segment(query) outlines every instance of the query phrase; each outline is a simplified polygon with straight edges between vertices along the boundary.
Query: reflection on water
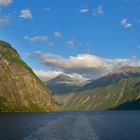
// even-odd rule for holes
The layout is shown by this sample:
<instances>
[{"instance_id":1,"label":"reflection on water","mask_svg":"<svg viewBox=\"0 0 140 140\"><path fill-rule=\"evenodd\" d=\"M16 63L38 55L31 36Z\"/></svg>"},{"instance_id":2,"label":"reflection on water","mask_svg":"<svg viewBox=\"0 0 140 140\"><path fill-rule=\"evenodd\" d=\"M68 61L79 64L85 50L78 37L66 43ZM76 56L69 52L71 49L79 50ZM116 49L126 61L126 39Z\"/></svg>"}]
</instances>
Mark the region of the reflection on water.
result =
<instances>
[{"instance_id":1,"label":"reflection on water","mask_svg":"<svg viewBox=\"0 0 140 140\"><path fill-rule=\"evenodd\" d=\"M52 113L6 113L0 114L0 140L134 140L139 140L140 138L140 112L138 111L106 111L100 112L102 111L98 112L74 112Z\"/></svg>"}]
</instances>

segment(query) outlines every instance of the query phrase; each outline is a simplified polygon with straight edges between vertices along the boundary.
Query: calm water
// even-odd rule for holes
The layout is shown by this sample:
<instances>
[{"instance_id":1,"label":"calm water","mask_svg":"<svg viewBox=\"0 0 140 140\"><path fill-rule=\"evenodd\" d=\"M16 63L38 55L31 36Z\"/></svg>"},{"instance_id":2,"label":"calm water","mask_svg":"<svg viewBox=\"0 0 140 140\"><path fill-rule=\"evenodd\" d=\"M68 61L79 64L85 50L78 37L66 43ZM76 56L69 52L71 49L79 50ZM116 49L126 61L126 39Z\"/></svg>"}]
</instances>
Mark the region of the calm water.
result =
<instances>
[{"instance_id":1,"label":"calm water","mask_svg":"<svg viewBox=\"0 0 140 140\"><path fill-rule=\"evenodd\" d=\"M100 112L74 112L52 113L1 113L0 116L0 140L140 140L140 111L104 111Z\"/></svg>"}]
</instances>

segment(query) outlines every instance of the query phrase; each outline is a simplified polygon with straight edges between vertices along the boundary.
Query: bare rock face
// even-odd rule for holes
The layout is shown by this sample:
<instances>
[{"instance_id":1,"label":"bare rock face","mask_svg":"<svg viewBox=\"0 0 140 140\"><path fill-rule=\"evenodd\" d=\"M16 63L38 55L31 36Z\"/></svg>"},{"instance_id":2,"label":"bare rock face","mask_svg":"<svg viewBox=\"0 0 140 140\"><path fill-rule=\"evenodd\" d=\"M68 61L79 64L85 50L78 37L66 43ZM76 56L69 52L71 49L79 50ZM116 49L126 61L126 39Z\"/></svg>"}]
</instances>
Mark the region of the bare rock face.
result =
<instances>
[{"instance_id":1,"label":"bare rock face","mask_svg":"<svg viewBox=\"0 0 140 140\"><path fill-rule=\"evenodd\" d=\"M56 108L49 90L40 79L39 81L38 77L33 73L32 69L27 66L21 59L19 55L16 50L11 47L11 45L3 41L0 41L0 111L55 111L55 107Z\"/></svg>"}]
</instances>

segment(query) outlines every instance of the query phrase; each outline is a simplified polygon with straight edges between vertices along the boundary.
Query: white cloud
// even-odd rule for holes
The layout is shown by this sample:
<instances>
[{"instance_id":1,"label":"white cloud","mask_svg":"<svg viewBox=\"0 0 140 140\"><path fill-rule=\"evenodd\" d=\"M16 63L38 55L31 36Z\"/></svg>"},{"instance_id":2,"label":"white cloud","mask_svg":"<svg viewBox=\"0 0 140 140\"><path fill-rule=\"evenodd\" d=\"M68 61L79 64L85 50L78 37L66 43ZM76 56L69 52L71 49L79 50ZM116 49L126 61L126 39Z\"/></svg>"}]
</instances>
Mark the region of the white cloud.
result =
<instances>
[{"instance_id":1,"label":"white cloud","mask_svg":"<svg viewBox=\"0 0 140 140\"><path fill-rule=\"evenodd\" d=\"M121 26L125 28L129 28L133 26L132 25L130 22L129 23L127 18L123 18L121 21Z\"/></svg>"},{"instance_id":2,"label":"white cloud","mask_svg":"<svg viewBox=\"0 0 140 140\"><path fill-rule=\"evenodd\" d=\"M101 5L100 4L97 8L97 9L94 10L93 15L94 16L100 16L104 14L103 6Z\"/></svg>"},{"instance_id":3,"label":"white cloud","mask_svg":"<svg viewBox=\"0 0 140 140\"><path fill-rule=\"evenodd\" d=\"M49 41L49 37L46 35L41 35L39 36L32 36L34 37L25 36L24 39L30 42L34 43L38 42L36 43L48 43Z\"/></svg>"},{"instance_id":4,"label":"white cloud","mask_svg":"<svg viewBox=\"0 0 140 140\"><path fill-rule=\"evenodd\" d=\"M89 79L87 79L80 74L76 73L68 74L67 73L64 75L67 75L72 78L76 80L81 80L79 81L83 82L87 80Z\"/></svg>"},{"instance_id":5,"label":"white cloud","mask_svg":"<svg viewBox=\"0 0 140 140\"><path fill-rule=\"evenodd\" d=\"M0 17L0 26L5 26L10 24L10 17L8 16L2 16L4 17Z\"/></svg>"},{"instance_id":6,"label":"white cloud","mask_svg":"<svg viewBox=\"0 0 140 140\"><path fill-rule=\"evenodd\" d=\"M61 74L63 74L69 76L74 79L76 80L85 81L86 79L81 75L77 73L67 74L69 73L64 73L61 71L52 70L48 70L44 71L46 70L41 70L33 69L34 73L43 81L48 81L52 79Z\"/></svg>"},{"instance_id":7,"label":"white cloud","mask_svg":"<svg viewBox=\"0 0 140 140\"><path fill-rule=\"evenodd\" d=\"M97 14L102 15L104 14L103 6L102 5L98 5L100 6L97 8Z\"/></svg>"},{"instance_id":8,"label":"white cloud","mask_svg":"<svg viewBox=\"0 0 140 140\"><path fill-rule=\"evenodd\" d=\"M113 70L114 69L120 68L124 66L140 66L140 60L134 57L129 59L123 59L119 58L115 59L108 59L89 54L80 54L76 56L71 56L68 58L67 59L61 56L52 54L45 54L41 52L35 52L28 54L28 56L33 57L37 57L41 62L42 63L52 70L59 71L70 75L71 74L76 74L83 75L81 76L89 79L96 78L97 78L104 74Z\"/></svg>"},{"instance_id":9,"label":"white cloud","mask_svg":"<svg viewBox=\"0 0 140 140\"><path fill-rule=\"evenodd\" d=\"M28 9L24 9L20 11L20 16L18 17L25 19L32 19L32 12Z\"/></svg>"},{"instance_id":10,"label":"white cloud","mask_svg":"<svg viewBox=\"0 0 140 140\"><path fill-rule=\"evenodd\" d=\"M74 47L76 45L76 41L74 40L70 40L66 41L66 44L71 47Z\"/></svg>"},{"instance_id":11,"label":"white cloud","mask_svg":"<svg viewBox=\"0 0 140 140\"><path fill-rule=\"evenodd\" d=\"M7 6L13 2L12 0L0 0L0 7Z\"/></svg>"},{"instance_id":12,"label":"white cloud","mask_svg":"<svg viewBox=\"0 0 140 140\"><path fill-rule=\"evenodd\" d=\"M47 71L43 70L39 70L33 69L34 73L43 81L47 81L63 73L62 72L62 71L49 70Z\"/></svg>"},{"instance_id":13,"label":"white cloud","mask_svg":"<svg viewBox=\"0 0 140 140\"><path fill-rule=\"evenodd\" d=\"M88 13L89 11L90 10L86 8L82 8L81 10L80 8L80 13Z\"/></svg>"},{"instance_id":14,"label":"white cloud","mask_svg":"<svg viewBox=\"0 0 140 140\"><path fill-rule=\"evenodd\" d=\"M44 10L49 12L50 10L51 12L51 8L49 7L45 7Z\"/></svg>"},{"instance_id":15,"label":"white cloud","mask_svg":"<svg viewBox=\"0 0 140 140\"><path fill-rule=\"evenodd\" d=\"M60 38L61 36L61 32L56 31L55 30L54 35L56 38Z\"/></svg>"}]
</instances>

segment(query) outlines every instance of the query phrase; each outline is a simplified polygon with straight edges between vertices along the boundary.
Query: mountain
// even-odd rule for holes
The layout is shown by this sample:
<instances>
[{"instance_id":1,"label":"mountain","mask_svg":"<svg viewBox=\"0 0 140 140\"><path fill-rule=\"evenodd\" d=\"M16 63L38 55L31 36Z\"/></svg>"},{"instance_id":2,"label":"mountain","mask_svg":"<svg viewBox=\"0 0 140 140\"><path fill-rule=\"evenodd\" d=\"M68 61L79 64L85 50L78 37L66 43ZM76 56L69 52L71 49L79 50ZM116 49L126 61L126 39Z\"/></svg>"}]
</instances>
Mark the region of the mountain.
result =
<instances>
[{"instance_id":1,"label":"mountain","mask_svg":"<svg viewBox=\"0 0 140 140\"><path fill-rule=\"evenodd\" d=\"M77 91L80 87L84 85L84 81L79 80L75 79L72 78L66 75L62 74L61 74L56 77L46 82L46 83L48 86L52 91L53 95L56 95L69 94L69 93Z\"/></svg>"},{"instance_id":2,"label":"mountain","mask_svg":"<svg viewBox=\"0 0 140 140\"><path fill-rule=\"evenodd\" d=\"M55 104L53 100L50 92L48 88L41 80L39 80L37 76L33 73L32 69L27 66L21 59L19 55L16 50L12 48L10 44L3 41L0 41L0 111L27 111L55 111L56 109Z\"/></svg>"},{"instance_id":3,"label":"mountain","mask_svg":"<svg viewBox=\"0 0 140 140\"><path fill-rule=\"evenodd\" d=\"M61 105L64 110L96 110L115 109L140 109L140 105L139 101L140 97L140 68L130 67L123 67L123 68L116 70L113 71L108 74L105 75L96 80L94 80L82 87L78 92L67 95L60 96L56 96L55 99Z\"/></svg>"},{"instance_id":4,"label":"mountain","mask_svg":"<svg viewBox=\"0 0 140 140\"><path fill-rule=\"evenodd\" d=\"M115 70L107 74L96 80L94 80L89 83L82 88L82 90L91 89L98 87L103 87L108 85L117 83L118 82L122 79L126 79L130 77L132 77L139 76L140 74L140 68L136 67L137 68L131 67L122 67L122 68Z\"/></svg>"}]
</instances>

